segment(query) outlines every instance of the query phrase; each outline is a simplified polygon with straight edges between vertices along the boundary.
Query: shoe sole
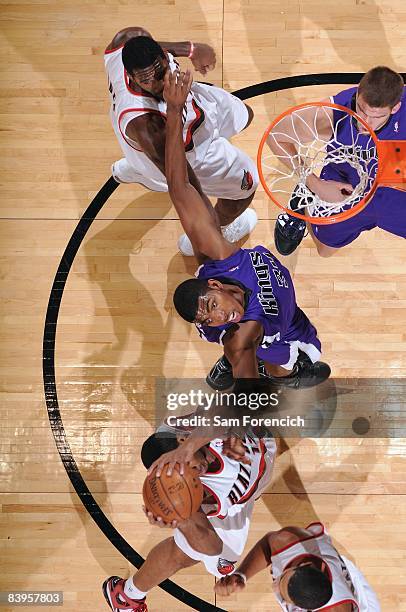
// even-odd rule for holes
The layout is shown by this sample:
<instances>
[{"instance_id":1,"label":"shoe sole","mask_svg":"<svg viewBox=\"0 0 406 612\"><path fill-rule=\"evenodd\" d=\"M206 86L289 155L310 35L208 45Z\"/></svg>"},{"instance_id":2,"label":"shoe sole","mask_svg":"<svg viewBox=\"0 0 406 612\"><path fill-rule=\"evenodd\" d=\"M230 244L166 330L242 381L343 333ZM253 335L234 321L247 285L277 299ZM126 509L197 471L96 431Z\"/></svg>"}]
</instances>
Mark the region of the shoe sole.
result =
<instances>
[{"instance_id":1,"label":"shoe sole","mask_svg":"<svg viewBox=\"0 0 406 612\"><path fill-rule=\"evenodd\" d=\"M300 245L304 238L304 235L301 239L299 243L295 245L293 249L283 250L279 242L279 240L276 233L276 229L275 228L274 235L274 243L277 250L280 255L284 256L288 256L295 252L295 251Z\"/></svg>"}]
</instances>

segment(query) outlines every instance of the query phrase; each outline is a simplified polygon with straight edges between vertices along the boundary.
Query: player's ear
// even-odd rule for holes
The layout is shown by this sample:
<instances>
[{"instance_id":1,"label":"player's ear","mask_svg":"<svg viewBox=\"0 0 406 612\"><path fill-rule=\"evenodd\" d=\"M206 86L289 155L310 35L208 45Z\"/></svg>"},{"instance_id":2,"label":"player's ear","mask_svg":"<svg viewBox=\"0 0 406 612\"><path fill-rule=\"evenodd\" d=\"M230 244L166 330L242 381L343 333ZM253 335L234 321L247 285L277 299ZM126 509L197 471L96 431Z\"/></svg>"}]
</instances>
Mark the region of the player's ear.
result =
<instances>
[{"instance_id":1,"label":"player's ear","mask_svg":"<svg viewBox=\"0 0 406 612\"><path fill-rule=\"evenodd\" d=\"M395 114L400 109L402 102L400 101L392 108L391 113L391 114Z\"/></svg>"},{"instance_id":2,"label":"player's ear","mask_svg":"<svg viewBox=\"0 0 406 612\"><path fill-rule=\"evenodd\" d=\"M185 433L177 433L176 436L177 441L180 446L185 440L186 440L187 436Z\"/></svg>"},{"instance_id":3,"label":"player's ear","mask_svg":"<svg viewBox=\"0 0 406 612\"><path fill-rule=\"evenodd\" d=\"M223 286L221 282L216 279L209 279L207 282L210 289L216 289L221 290Z\"/></svg>"}]
</instances>

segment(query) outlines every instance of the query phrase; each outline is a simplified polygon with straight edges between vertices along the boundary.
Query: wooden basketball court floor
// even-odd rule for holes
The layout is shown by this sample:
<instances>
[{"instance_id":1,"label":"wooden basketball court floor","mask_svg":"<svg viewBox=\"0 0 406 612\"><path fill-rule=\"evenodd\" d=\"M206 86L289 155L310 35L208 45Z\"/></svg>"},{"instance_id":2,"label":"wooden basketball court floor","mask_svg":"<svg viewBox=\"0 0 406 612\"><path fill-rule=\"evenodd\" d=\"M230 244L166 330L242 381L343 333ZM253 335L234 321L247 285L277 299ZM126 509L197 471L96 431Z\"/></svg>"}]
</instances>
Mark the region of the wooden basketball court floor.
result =
<instances>
[{"instance_id":1,"label":"wooden basketball court floor","mask_svg":"<svg viewBox=\"0 0 406 612\"><path fill-rule=\"evenodd\" d=\"M66 611L107 611L100 589L103 578L112 574L128 576L132 568L91 519L66 476L50 429L42 380L42 339L48 298L58 264L82 213L109 175L111 163L121 155L109 122L103 50L117 30L130 25L144 25L157 39L211 42L217 53L217 66L208 79L230 91L280 77L302 74L363 71L382 63L404 72L406 64L406 8L402 0L206 0L202 2L179 0L78 0L53 2L6 0L1 2L2 26L1 61L1 275L2 279L1 382L2 405L1 418L1 557L0 590L64 590ZM203 377L220 353L218 346L201 343L193 329L174 315L171 302L172 289L194 269L175 249L181 228L167 195L151 193L141 187L121 185L92 224L75 259L66 284L58 320L55 357L59 405L68 440L82 476L99 505L121 535L143 556L168 532L150 528L141 511L141 486L144 474L139 458L140 441L152 431L154 377ZM405 562L405 441L400 439L358 439L302 440L278 459L273 484L256 507L248 545L267 531L289 524L303 525L319 519L325 523L338 548L358 564L378 593L384 612L406 611ZM309 237L287 264L294 275L299 302L317 326L334 376L392 379L406 376L406 241L380 231L371 231L330 259L319 258ZM256 120L235 142L253 156L269 119L294 103L323 98L344 86L310 86L251 98ZM240 597L218 602L226 610L277 610L267 573L258 576ZM253 204L261 220L245 245L267 244L273 249L273 226L277 213L260 188ZM175 582L213 605L213 580L199 565L174 577ZM150 610L186 610L189 606L157 588L148 596Z\"/></svg>"}]
</instances>

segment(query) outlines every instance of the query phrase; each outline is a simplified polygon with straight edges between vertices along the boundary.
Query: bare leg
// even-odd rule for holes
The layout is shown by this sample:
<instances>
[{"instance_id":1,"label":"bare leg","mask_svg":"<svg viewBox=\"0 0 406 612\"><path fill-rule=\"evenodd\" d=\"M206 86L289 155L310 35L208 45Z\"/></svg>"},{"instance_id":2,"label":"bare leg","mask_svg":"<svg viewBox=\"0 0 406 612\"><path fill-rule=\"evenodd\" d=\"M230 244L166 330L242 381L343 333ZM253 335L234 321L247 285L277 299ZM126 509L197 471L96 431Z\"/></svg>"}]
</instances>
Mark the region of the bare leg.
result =
<instances>
[{"instance_id":1,"label":"bare leg","mask_svg":"<svg viewBox=\"0 0 406 612\"><path fill-rule=\"evenodd\" d=\"M322 243L318 240L314 234L312 226L310 223L307 223L307 227L310 234L316 246L319 255L325 258L330 257L335 254L338 249L333 247L328 246Z\"/></svg>"},{"instance_id":2,"label":"bare leg","mask_svg":"<svg viewBox=\"0 0 406 612\"><path fill-rule=\"evenodd\" d=\"M133 577L134 584L140 591L147 592L174 574L181 569L197 564L199 562L192 559L182 552L175 543L173 536L161 542L150 551L144 563L138 571Z\"/></svg>"},{"instance_id":3,"label":"bare leg","mask_svg":"<svg viewBox=\"0 0 406 612\"><path fill-rule=\"evenodd\" d=\"M286 369L279 365L273 364L268 363L270 362L263 362L265 363L265 367L268 374L275 377L282 377L287 376L292 373L293 369L289 370Z\"/></svg>"},{"instance_id":4,"label":"bare leg","mask_svg":"<svg viewBox=\"0 0 406 612\"><path fill-rule=\"evenodd\" d=\"M214 207L218 217L221 226L225 226L230 224L232 222L246 210L254 197L255 192L246 198L237 200L223 199L219 199Z\"/></svg>"}]
</instances>

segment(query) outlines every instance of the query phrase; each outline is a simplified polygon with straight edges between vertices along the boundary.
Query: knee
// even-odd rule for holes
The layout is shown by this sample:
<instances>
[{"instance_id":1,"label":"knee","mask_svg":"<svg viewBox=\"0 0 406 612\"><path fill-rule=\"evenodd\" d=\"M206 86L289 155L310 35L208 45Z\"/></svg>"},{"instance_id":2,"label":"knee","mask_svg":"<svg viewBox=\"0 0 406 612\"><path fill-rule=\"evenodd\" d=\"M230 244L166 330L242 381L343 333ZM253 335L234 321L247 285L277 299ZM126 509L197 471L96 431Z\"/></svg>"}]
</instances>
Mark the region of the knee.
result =
<instances>
[{"instance_id":1,"label":"knee","mask_svg":"<svg viewBox=\"0 0 406 612\"><path fill-rule=\"evenodd\" d=\"M190 557L178 547L176 543L173 540L172 553L172 558L176 565L178 570L190 567L190 566L199 562Z\"/></svg>"},{"instance_id":2,"label":"knee","mask_svg":"<svg viewBox=\"0 0 406 612\"><path fill-rule=\"evenodd\" d=\"M320 243L315 246L317 246L317 250L319 255L324 258L328 258L332 256L337 250L336 248L330 247L321 243Z\"/></svg>"}]
</instances>

